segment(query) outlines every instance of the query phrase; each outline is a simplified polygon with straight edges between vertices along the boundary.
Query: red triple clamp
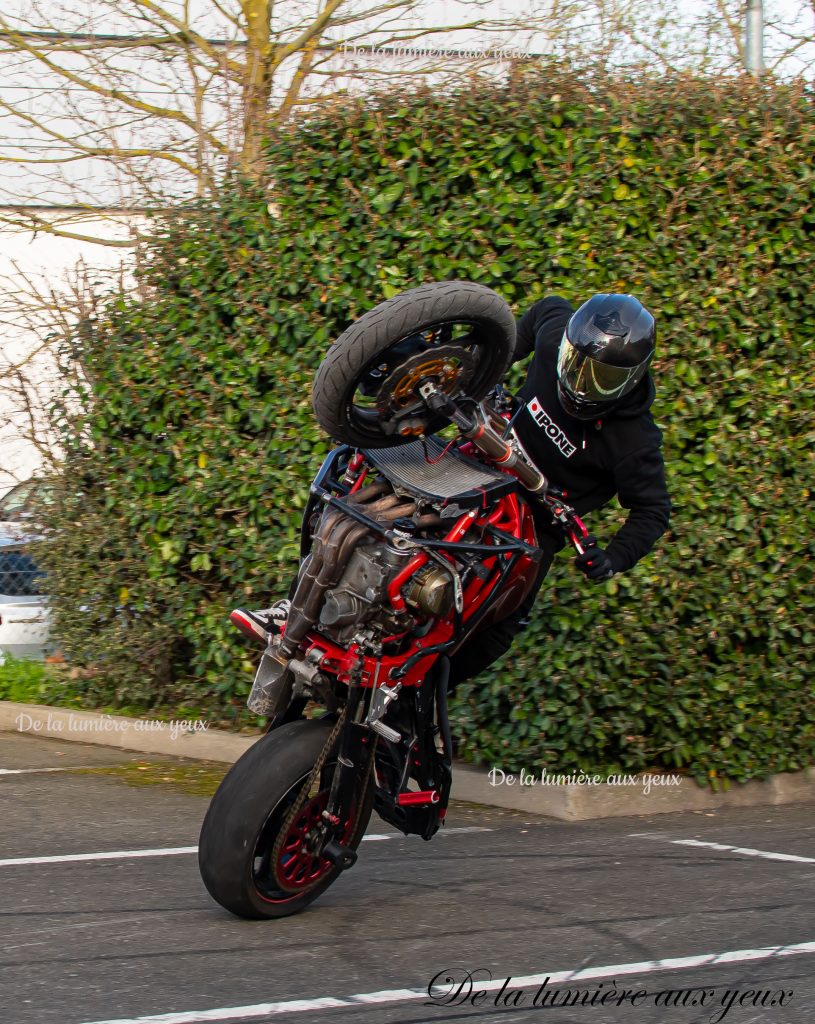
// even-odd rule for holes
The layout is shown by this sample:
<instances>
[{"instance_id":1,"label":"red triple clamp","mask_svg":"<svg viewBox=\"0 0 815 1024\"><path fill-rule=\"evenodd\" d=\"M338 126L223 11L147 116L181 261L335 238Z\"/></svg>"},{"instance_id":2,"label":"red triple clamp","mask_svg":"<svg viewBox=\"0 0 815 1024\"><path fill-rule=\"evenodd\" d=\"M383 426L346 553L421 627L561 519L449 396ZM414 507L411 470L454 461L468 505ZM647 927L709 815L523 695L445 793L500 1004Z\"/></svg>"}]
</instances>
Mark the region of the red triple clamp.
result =
<instances>
[{"instance_id":1,"label":"red triple clamp","mask_svg":"<svg viewBox=\"0 0 815 1024\"><path fill-rule=\"evenodd\" d=\"M431 805L440 802L440 796L437 790L431 790L400 793L397 797L396 803L401 806Z\"/></svg>"}]
</instances>

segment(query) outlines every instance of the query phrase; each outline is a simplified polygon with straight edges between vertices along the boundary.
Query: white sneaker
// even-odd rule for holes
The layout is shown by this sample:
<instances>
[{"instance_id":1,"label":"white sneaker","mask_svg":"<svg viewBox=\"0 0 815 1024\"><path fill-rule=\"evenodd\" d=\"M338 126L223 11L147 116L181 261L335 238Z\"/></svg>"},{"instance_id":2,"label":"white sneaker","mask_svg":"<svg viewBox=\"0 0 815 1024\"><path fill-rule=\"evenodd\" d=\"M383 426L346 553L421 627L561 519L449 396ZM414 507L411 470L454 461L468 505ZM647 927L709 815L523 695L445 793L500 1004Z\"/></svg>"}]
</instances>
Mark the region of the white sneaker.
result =
<instances>
[{"instance_id":1,"label":"white sneaker","mask_svg":"<svg viewBox=\"0 0 815 1024\"><path fill-rule=\"evenodd\" d=\"M280 635L283 631L291 606L291 601L284 599L277 602L268 609L255 611L239 608L232 611L229 618L243 633L252 639L258 640L266 644L271 636Z\"/></svg>"}]
</instances>

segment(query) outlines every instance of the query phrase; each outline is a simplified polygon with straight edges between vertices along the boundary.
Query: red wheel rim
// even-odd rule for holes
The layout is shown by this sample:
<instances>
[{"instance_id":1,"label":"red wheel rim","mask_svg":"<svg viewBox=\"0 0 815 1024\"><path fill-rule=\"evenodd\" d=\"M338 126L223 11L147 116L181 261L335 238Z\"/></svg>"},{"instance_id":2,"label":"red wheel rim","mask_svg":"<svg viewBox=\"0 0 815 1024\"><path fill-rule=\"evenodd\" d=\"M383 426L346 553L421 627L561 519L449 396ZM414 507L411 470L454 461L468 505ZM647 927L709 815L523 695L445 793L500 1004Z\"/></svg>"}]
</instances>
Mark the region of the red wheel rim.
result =
<instances>
[{"instance_id":1,"label":"red wheel rim","mask_svg":"<svg viewBox=\"0 0 815 1024\"><path fill-rule=\"evenodd\" d=\"M308 835L319 824L328 799L328 790L323 790L317 794L304 805L293 822L284 841L277 861L275 873L278 879L285 885L287 890L304 890L309 888L335 866L331 862L319 855L315 855L309 848ZM354 812L346 823L340 842L345 842L349 838L354 819Z\"/></svg>"}]
</instances>

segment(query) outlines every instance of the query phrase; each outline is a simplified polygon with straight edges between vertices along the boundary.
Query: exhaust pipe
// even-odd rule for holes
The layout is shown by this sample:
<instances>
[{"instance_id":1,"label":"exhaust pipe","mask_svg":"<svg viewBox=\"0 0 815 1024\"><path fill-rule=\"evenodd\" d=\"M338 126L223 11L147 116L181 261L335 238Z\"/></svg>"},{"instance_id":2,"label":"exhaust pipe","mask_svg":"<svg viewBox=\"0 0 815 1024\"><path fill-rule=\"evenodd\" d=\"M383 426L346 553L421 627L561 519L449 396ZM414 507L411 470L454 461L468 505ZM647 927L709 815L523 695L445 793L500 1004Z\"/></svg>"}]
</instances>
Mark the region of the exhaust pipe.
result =
<instances>
[{"instance_id":1,"label":"exhaust pipe","mask_svg":"<svg viewBox=\"0 0 815 1024\"><path fill-rule=\"evenodd\" d=\"M308 632L317 620L325 592L339 581L355 548L369 532L368 528L335 509L326 512L318 528L311 557L302 572L292 599L285 632L279 640L272 638L261 660L247 705L257 715L272 716L286 709L291 698L294 677L289 667L291 660ZM358 505L363 505L366 514L384 523L412 514L415 510L415 501L405 504L402 498L392 492L382 498L383 483L378 481L347 499ZM375 497L379 498L366 505L366 499Z\"/></svg>"}]
</instances>

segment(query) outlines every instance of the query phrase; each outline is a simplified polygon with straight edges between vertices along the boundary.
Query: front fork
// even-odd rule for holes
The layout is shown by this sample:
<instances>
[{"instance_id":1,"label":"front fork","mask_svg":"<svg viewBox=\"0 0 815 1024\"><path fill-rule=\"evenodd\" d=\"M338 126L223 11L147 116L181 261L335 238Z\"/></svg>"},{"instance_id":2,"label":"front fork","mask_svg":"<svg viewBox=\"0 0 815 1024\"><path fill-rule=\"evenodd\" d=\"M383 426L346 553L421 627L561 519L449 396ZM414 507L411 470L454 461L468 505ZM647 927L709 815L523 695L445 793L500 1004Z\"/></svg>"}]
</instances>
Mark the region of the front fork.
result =
<instances>
[{"instance_id":1,"label":"front fork","mask_svg":"<svg viewBox=\"0 0 815 1024\"><path fill-rule=\"evenodd\" d=\"M340 842L345 828L345 824L355 812L354 801L363 802L372 767L371 762L375 752L376 735L359 719L364 712L365 688L352 682L349 689L345 723L340 734L336 768L333 774L328 799L321 816L321 852L324 857L344 869L350 867L356 862L357 854Z\"/></svg>"},{"instance_id":2,"label":"front fork","mask_svg":"<svg viewBox=\"0 0 815 1024\"><path fill-rule=\"evenodd\" d=\"M389 727L382 727L382 734L404 758L395 780L383 791L377 790L377 809L384 818L407 833L419 834L428 840L436 832L446 813L452 778L452 745L447 714L447 683L450 663L443 656L421 686L415 690L410 688L416 710L408 712L408 719L398 718L403 735ZM345 723L340 734L337 761L326 806L321 815L319 849L323 856L342 868L351 867L357 859L356 854L341 843L346 823L355 811L354 802L365 799L367 786L374 784L371 777L379 734L370 721L373 716L367 713L375 692L352 682L349 691ZM443 750L437 751L433 723L434 711ZM412 775L419 782L420 790L409 790L407 785Z\"/></svg>"}]
</instances>

